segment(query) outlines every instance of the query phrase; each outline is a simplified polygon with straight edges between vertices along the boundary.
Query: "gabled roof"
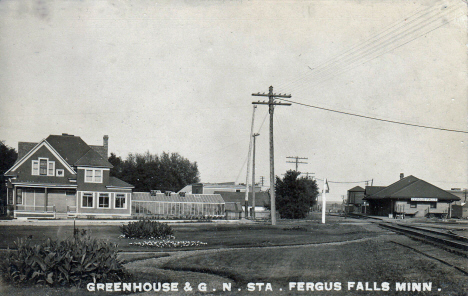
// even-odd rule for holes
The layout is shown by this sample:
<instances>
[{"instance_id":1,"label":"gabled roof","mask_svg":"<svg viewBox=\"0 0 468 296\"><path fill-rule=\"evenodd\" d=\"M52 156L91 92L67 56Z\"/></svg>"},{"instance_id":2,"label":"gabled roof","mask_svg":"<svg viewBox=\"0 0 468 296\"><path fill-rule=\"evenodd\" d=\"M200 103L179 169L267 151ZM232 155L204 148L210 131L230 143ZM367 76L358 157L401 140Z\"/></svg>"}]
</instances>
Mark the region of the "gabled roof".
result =
<instances>
[{"instance_id":1,"label":"gabled roof","mask_svg":"<svg viewBox=\"0 0 468 296\"><path fill-rule=\"evenodd\" d=\"M70 172L74 174L76 173L71 166L87 166L113 168L113 166L102 156L88 145L79 137L66 134L62 135L50 135L45 139L38 143L24 142L19 142L18 147L20 153L15 164L4 174L6 175L13 171L26 160L36 151L41 147L45 145L63 164Z\"/></svg>"},{"instance_id":2,"label":"gabled roof","mask_svg":"<svg viewBox=\"0 0 468 296\"><path fill-rule=\"evenodd\" d=\"M402 189L410 184L419 180L419 179L411 175L400 180L369 196L369 198L371 197L375 199L380 199L384 198L389 197L394 193Z\"/></svg>"},{"instance_id":3,"label":"gabled roof","mask_svg":"<svg viewBox=\"0 0 468 296\"><path fill-rule=\"evenodd\" d=\"M107 151L106 147L98 145L89 145L90 147L98 153L104 158L106 159L107 157Z\"/></svg>"},{"instance_id":4,"label":"gabled roof","mask_svg":"<svg viewBox=\"0 0 468 296\"><path fill-rule=\"evenodd\" d=\"M51 135L45 139L71 166L86 153L87 153L90 148L80 137L71 135Z\"/></svg>"},{"instance_id":5,"label":"gabled roof","mask_svg":"<svg viewBox=\"0 0 468 296\"><path fill-rule=\"evenodd\" d=\"M18 145L18 154L17 161L18 161L22 158L39 143L27 142L19 142Z\"/></svg>"},{"instance_id":6,"label":"gabled roof","mask_svg":"<svg viewBox=\"0 0 468 296\"><path fill-rule=\"evenodd\" d=\"M409 176L394 183L389 186L370 195L366 196L366 199L377 199L392 198L407 199L415 197L434 198L438 198L438 200L460 200L460 198L448 192L425 181L419 179L413 176ZM366 194L368 193L366 186Z\"/></svg>"},{"instance_id":7,"label":"gabled roof","mask_svg":"<svg viewBox=\"0 0 468 296\"><path fill-rule=\"evenodd\" d=\"M63 165L70 173L75 174L77 173L74 170L53 147L44 139L39 143L32 149L27 153L22 158L17 160L13 166L3 175L8 176L10 176L10 173L15 170L20 166L28 159L37 151L42 147L46 147Z\"/></svg>"},{"instance_id":8,"label":"gabled roof","mask_svg":"<svg viewBox=\"0 0 468 296\"><path fill-rule=\"evenodd\" d=\"M121 187L130 188L134 188L134 186L130 184L115 177L109 177L109 182L107 186L110 187Z\"/></svg>"},{"instance_id":9,"label":"gabled roof","mask_svg":"<svg viewBox=\"0 0 468 296\"><path fill-rule=\"evenodd\" d=\"M113 166L97 152L93 149L89 147L89 150L80 158L73 164L76 166L82 166L101 167L112 168Z\"/></svg>"},{"instance_id":10,"label":"gabled roof","mask_svg":"<svg viewBox=\"0 0 468 296\"><path fill-rule=\"evenodd\" d=\"M51 135L45 140L51 144L51 145L70 165L81 166L88 166L105 167L112 168L113 166L100 154L93 149L82 140L81 137L65 134L62 135Z\"/></svg>"},{"instance_id":11,"label":"gabled roof","mask_svg":"<svg viewBox=\"0 0 468 296\"><path fill-rule=\"evenodd\" d=\"M350 192L364 192L365 190L365 189L359 186L355 186L357 187L352 187L354 188L347 190Z\"/></svg>"},{"instance_id":12,"label":"gabled roof","mask_svg":"<svg viewBox=\"0 0 468 296\"><path fill-rule=\"evenodd\" d=\"M366 186L365 189L365 195L368 196L372 195L386 188L385 186Z\"/></svg>"}]
</instances>

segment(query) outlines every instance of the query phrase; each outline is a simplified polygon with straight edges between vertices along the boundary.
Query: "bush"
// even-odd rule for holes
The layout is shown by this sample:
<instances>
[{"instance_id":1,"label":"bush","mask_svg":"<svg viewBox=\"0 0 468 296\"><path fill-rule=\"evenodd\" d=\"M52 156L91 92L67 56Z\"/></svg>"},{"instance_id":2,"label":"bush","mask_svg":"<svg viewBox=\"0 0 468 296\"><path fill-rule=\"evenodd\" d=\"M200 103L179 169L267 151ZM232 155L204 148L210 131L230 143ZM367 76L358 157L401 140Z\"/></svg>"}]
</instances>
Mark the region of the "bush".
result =
<instances>
[{"instance_id":1,"label":"bush","mask_svg":"<svg viewBox=\"0 0 468 296\"><path fill-rule=\"evenodd\" d=\"M48 239L41 244L33 244L30 239L18 239L17 246L17 251L9 250L7 254L2 260L1 264L2 276L5 282L18 285L39 284L52 286L56 286L60 285L65 286L69 285L80 286L84 283L95 282L102 282L121 281L125 274L124 269L121 263L117 258L117 245L107 242L100 241L85 235L76 234L73 238L69 238L63 241L55 241Z\"/></svg>"},{"instance_id":2,"label":"bush","mask_svg":"<svg viewBox=\"0 0 468 296\"><path fill-rule=\"evenodd\" d=\"M120 228L123 235L127 238L150 239L165 239L173 237L173 229L166 223L162 223L148 219L142 219L135 222L131 222L126 225L122 225Z\"/></svg>"}]
</instances>

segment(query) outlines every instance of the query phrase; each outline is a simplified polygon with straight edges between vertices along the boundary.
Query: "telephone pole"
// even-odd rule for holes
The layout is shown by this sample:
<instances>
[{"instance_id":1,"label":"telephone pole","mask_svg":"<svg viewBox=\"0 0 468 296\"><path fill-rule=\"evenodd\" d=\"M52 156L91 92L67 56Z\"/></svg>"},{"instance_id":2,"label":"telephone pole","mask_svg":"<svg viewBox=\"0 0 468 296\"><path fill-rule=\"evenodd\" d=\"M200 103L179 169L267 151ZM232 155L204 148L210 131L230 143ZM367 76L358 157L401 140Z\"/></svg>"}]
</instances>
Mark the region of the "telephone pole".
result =
<instances>
[{"instance_id":1,"label":"telephone pole","mask_svg":"<svg viewBox=\"0 0 468 296\"><path fill-rule=\"evenodd\" d=\"M255 219L255 208L256 204L255 195L255 162L256 142L256 137L260 135L259 133L255 133L252 135L253 139L253 147L252 166L252 214L251 212L252 219Z\"/></svg>"},{"instance_id":2,"label":"telephone pole","mask_svg":"<svg viewBox=\"0 0 468 296\"><path fill-rule=\"evenodd\" d=\"M298 165L299 163L304 164L308 164L307 162L303 162L299 161L299 159L303 159L307 160L308 158L301 157L295 156L296 157L290 156L285 158L295 159L295 161L287 161L287 163L295 163L296 165L296 171L298 171Z\"/></svg>"},{"instance_id":3,"label":"telephone pole","mask_svg":"<svg viewBox=\"0 0 468 296\"><path fill-rule=\"evenodd\" d=\"M275 192L275 185L274 162L274 152L273 129L273 122L274 106L279 105L290 106L290 103L286 103L274 102L275 98L291 98L291 95L281 94L273 94L273 86L269 86L269 94L262 93L252 94L252 96L262 96L270 98L268 102L262 101L254 102L251 104L263 104L269 106L270 122L269 140L270 144L270 183L271 215L272 225L276 225L276 215Z\"/></svg>"},{"instance_id":4,"label":"telephone pole","mask_svg":"<svg viewBox=\"0 0 468 296\"><path fill-rule=\"evenodd\" d=\"M314 173L306 172L302 173L301 171L301 174L306 174L306 178L309 178L309 174L312 175L316 174ZM310 176L313 181L313 179L315 177L312 176Z\"/></svg>"}]
</instances>

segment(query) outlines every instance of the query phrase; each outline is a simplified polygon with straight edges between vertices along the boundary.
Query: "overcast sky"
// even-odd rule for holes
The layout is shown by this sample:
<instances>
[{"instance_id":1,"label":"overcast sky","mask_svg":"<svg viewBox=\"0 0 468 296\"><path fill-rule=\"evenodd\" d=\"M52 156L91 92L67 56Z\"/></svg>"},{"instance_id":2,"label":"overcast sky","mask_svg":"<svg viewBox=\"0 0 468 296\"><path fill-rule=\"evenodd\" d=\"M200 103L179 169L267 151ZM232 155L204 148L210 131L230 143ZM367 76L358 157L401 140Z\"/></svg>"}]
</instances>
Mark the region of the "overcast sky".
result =
<instances>
[{"instance_id":1,"label":"overcast sky","mask_svg":"<svg viewBox=\"0 0 468 296\"><path fill-rule=\"evenodd\" d=\"M90 145L102 144L102 135L109 135L109 150L124 158L130 152L177 152L198 164L202 182L244 182L253 107L251 93L266 92L271 84L276 93L290 93L294 102L405 123L467 131L467 8L463 1L377 1L373 0L275 1L73 1L7 1L0 1L0 139L16 149L18 141L37 142L51 134L69 133L80 136ZM298 169L303 172L313 172L317 178L341 182L373 180L375 185L388 185L398 180L400 174L413 175L443 188L468 187L467 134L399 125L339 114L294 104L275 108L275 166L277 175L296 167L285 157L294 156L309 158ZM261 105L255 111L255 132L261 133L257 140L257 181L261 175L269 182L267 106ZM330 196L338 201L350 188L365 183L330 184Z\"/></svg>"}]
</instances>

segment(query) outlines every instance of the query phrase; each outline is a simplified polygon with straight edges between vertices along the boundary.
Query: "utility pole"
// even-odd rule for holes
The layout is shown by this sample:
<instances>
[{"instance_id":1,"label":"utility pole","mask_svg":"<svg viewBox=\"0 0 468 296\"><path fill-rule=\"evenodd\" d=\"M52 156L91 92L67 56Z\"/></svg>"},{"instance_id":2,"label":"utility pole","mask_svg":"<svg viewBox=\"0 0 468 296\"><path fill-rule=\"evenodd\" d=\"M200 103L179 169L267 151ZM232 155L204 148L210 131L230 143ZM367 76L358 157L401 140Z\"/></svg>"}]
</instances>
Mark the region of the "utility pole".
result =
<instances>
[{"instance_id":1,"label":"utility pole","mask_svg":"<svg viewBox=\"0 0 468 296\"><path fill-rule=\"evenodd\" d=\"M271 220L272 225L276 225L276 215L275 192L275 185L274 162L274 152L273 129L273 125L274 105L280 105L290 106L290 103L286 103L274 102L275 98L291 98L291 95L281 94L281 93L277 95L273 93L273 86L269 86L269 94L262 93L252 94L252 96L262 96L270 98L268 102L262 101L264 102L254 102L251 104L263 104L269 106L270 122L269 138L270 146L270 182L271 216Z\"/></svg>"},{"instance_id":2,"label":"utility pole","mask_svg":"<svg viewBox=\"0 0 468 296\"><path fill-rule=\"evenodd\" d=\"M309 174L312 175L316 174L315 173L305 172L300 174L306 174L306 178L309 178ZM312 181L313 180L313 176L311 176Z\"/></svg>"},{"instance_id":3,"label":"utility pole","mask_svg":"<svg viewBox=\"0 0 468 296\"><path fill-rule=\"evenodd\" d=\"M246 220L249 216L248 211L248 201L249 183L249 174L250 162L250 158L252 150L252 137L251 138L250 136L247 164L246 182L245 201L245 218ZM255 111L257 107L257 106L254 105L253 108L252 118L251 129L250 135L252 136L253 135L254 121L255 115Z\"/></svg>"},{"instance_id":4,"label":"utility pole","mask_svg":"<svg viewBox=\"0 0 468 296\"><path fill-rule=\"evenodd\" d=\"M295 163L296 165L296 171L298 171L298 165L299 163L304 164L309 164L306 162L302 162L298 160L301 159L305 159L307 160L308 158L301 157L295 156L296 157L290 156L285 158L288 158L295 159L295 161L287 161L287 163Z\"/></svg>"},{"instance_id":5,"label":"utility pole","mask_svg":"<svg viewBox=\"0 0 468 296\"><path fill-rule=\"evenodd\" d=\"M252 214L251 212L252 219L255 219L255 208L256 204L255 197L255 161L256 143L256 137L259 136L259 133L255 133L252 135L253 139L253 149L252 166L253 164L252 171Z\"/></svg>"}]
</instances>

